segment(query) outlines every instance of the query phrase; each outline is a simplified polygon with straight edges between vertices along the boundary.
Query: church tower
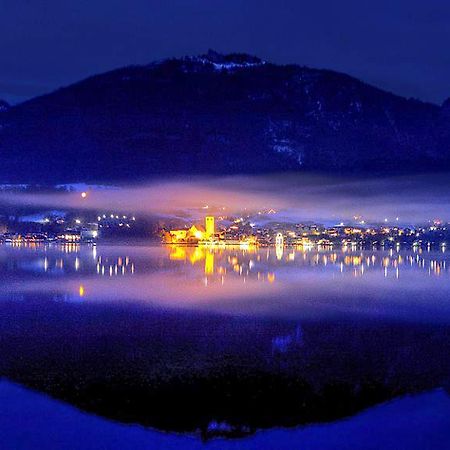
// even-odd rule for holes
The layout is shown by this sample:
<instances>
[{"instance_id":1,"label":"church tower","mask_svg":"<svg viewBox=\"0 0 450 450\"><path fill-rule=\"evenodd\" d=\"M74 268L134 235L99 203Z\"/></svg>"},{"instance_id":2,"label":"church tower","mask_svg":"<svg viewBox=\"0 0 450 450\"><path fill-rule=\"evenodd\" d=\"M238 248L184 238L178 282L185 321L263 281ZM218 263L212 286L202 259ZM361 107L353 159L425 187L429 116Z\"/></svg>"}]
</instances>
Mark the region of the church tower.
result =
<instances>
[{"instance_id":1,"label":"church tower","mask_svg":"<svg viewBox=\"0 0 450 450\"><path fill-rule=\"evenodd\" d=\"M213 216L206 216L205 221L205 230L206 238L209 238L214 237L215 233L215 221Z\"/></svg>"}]
</instances>

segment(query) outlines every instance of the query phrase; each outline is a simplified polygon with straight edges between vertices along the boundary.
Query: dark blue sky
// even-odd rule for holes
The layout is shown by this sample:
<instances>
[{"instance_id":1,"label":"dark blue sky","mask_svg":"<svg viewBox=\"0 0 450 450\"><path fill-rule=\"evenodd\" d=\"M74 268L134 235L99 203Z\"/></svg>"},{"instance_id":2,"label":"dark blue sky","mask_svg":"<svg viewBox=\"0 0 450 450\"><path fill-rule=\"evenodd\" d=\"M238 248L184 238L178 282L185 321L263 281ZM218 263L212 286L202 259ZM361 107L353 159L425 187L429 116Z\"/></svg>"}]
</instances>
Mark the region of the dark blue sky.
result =
<instances>
[{"instance_id":1,"label":"dark blue sky","mask_svg":"<svg viewBox=\"0 0 450 450\"><path fill-rule=\"evenodd\" d=\"M450 0L381 0L375 1L353 0L160 0L75 0L0 0L0 98L17 101L44 93L92 74L129 64L143 64L159 58L203 53L209 48L224 52L238 51L251 53L273 62L299 64L342 71L394 92L439 103L450 96Z\"/></svg>"}]
</instances>

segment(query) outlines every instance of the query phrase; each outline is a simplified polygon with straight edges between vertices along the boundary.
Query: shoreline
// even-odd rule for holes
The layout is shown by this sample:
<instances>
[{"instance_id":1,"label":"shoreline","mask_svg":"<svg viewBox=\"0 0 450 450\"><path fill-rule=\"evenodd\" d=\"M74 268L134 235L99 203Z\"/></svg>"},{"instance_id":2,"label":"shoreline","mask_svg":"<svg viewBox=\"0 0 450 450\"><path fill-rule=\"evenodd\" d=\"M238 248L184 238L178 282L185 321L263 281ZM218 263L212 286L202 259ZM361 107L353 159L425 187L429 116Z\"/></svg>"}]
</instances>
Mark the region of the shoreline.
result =
<instances>
[{"instance_id":1,"label":"shoreline","mask_svg":"<svg viewBox=\"0 0 450 450\"><path fill-rule=\"evenodd\" d=\"M213 439L205 443L199 438L188 435L162 432L137 425L126 425L83 412L72 406L3 379L0 383L0 432L3 444L16 450L39 448L43 450L54 448L87 449L155 449L164 450L179 448L186 450L209 449L213 450L232 449L260 450L271 449L287 450L293 448L330 450L347 449L403 449L444 448L450 444L450 430L448 426L448 418L450 414L450 397L442 388L419 394L401 397L365 410L351 417L333 422L292 428L279 428L257 431L254 435L240 439L229 440L222 438ZM24 426L17 427L18 422Z\"/></svg>"}]
</instances>

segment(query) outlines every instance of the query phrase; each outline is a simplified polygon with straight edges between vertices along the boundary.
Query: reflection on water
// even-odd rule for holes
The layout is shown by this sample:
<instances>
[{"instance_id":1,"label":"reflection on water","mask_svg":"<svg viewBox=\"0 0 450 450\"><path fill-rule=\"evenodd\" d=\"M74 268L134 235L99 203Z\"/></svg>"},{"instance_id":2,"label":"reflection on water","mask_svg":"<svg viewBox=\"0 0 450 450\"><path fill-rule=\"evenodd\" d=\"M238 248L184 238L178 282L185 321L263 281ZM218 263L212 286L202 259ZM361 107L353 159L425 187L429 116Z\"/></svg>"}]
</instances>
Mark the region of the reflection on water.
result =
<instances>
[{"instance_id":1,"label":"reflection on water","mask_svg":"<svg viewBox=\"0 0 450 450\"><path fill-rule=\"evenodd\" d=\"M228 247L224 248L168 245L164 247L154 247L148 250L147 256L149 260L157 257L171 261L189 263L193 266L202 267L205 275L211 277L225 274L231 270L245 278L255 273L259 279L266 278L270 272L262 272L258 270L273 263L274 268L283 265L306 266L336 266L342 272L349 269L354 277L362 276L366 271L382 267L384 276L392 274L398 279L403 265L421 269L430 275L439 276L449 272L448 263L449 254L443 246L440 252L425 251L414 247L410 252L391 249L387 251L367 250L359 250L355 248L343 247L338 251L325 247L312 248L296 247L285 248L280 246L263 248L252 247L236 248ZM134 274L135 266L132 256L138 247L100 247L72 244L53 246L28 243L0 247L0 260L4 265L5 270L13 271L18 269L48 272L61 271L66 274L80 270L82 262L84 273L92 272L94 266L97 274L111 276ZM13 263L7 258L17 258ZM155 249L161 250L157 256Z\"/></svg>"},{"instance_id":2,"label":"reflection on water","mask_svg":"<svg viewBox=\"0 0 450 450\"><path fill-rule=\"evenodd\" d=\"M234 314L277 316L284 315L303 317L312 314L361 313L384 316L389 315L400 319L420 317L424 320L446 320L450 314L449 296L450 290L449 253L444 251L434 252L417 249L409 251L394 250L382 251L345 248L337 250L326 248L219 248L176 246L155 247L135 246L90 246L70 245L62 246L28 245L28 246L0 246L0 280L7 281L0 295L8 296L35 292L53 294L59 299L93 301L130 301L147 302L165 307L206 309ZM408 308L400 308L408 301Z\"/></svg>"},{"instance_id":3,"label":"reflection on water","mask_svg":"<svg viewBox=\"0 0 450 450\"><path fill-rule=\"evenodd\" d=\"M242 435L258 428L333 420L401 394L448 385L450 370L448 358L442 358L449 353L450 291L449 252L389 251L282 248L229 248L118 246L0 246L0 374L89 410L125 422L137 422L167 430L192 432L200 429L206 437L217 432L211 424L225 422L231 434Z\"/></svg>"}]
</instances>

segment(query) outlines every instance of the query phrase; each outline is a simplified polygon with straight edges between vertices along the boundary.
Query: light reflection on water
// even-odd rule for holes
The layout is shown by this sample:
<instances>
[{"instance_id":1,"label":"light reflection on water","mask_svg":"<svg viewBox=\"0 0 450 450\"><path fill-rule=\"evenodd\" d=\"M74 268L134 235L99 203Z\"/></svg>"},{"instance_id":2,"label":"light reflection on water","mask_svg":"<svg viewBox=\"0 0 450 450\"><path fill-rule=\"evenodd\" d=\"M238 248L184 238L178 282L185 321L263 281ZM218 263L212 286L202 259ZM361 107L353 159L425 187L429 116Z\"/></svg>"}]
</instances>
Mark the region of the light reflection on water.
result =
<instances>
[{"instance_id":1,"label":"light reflection on water","mask_svg":"<svg viewBox=\"0 0 450 450\"><path fill-rule=\"evenodd\" d=\"M449 253L435 252L268 248L263 249L136 246L98 246L0 246L0 375L69 402L82 409L120 421L135 422L165 430L181 432L200 430L208 437L208 425L217 418L252 431L259 428L336 420L393 397L449 384L448 362L450 309Z\"/></svg>"},{"instance_id":2,"label":"light reflection on water","mask_svg":"<svg viewBox=\"0 0 450 450\"><path fill-rule=\"evenodd\" d=\"M3 297L32 292L62 294L66 300L116 301L120 300L150 302L169 307L210 309L235 314L259 314L279 316L285 314L307 314L360 313L392 316L406 319L420 317L429 320L447 320L450 316L449 298L450 290L449 253L444 251L400 250L378 250L313 248L217 248L170 246L91 246L69 245L62 246L28 245L26 246L0 246L0 280L4 281ZM268 299L262 305L260 299Z\"/></svg>"}]
</instances>

